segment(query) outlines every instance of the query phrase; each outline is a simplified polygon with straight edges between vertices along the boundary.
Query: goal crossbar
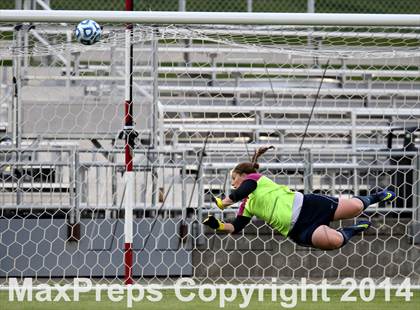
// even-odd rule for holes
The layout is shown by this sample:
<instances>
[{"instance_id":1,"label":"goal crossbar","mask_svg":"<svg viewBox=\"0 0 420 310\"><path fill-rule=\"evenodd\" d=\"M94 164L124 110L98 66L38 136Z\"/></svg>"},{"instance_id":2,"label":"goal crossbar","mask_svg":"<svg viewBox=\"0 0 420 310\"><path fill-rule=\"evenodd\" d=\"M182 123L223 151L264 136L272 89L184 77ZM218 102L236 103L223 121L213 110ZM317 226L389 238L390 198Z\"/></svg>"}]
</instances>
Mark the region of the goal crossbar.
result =
<instances>
[{"instance_id":1,"label":"goal crossbar","mask_svg":"<svg viewBox=\"0 0 420 310\"><path fill-rule=\"evenodd\" d=\"M98 22L133 23L151 24L233 24L276 25L328 25L343 26L348 25L371 26L420 26L420 15L412 14L340 14L318 13L242 13L220 12L177 12L147 11L128 12L124 11L92 11L58 10L49 11L37 10L0 10L0 22L78 22L84 19L92 19Z\"/></svg>"}]
</instances>

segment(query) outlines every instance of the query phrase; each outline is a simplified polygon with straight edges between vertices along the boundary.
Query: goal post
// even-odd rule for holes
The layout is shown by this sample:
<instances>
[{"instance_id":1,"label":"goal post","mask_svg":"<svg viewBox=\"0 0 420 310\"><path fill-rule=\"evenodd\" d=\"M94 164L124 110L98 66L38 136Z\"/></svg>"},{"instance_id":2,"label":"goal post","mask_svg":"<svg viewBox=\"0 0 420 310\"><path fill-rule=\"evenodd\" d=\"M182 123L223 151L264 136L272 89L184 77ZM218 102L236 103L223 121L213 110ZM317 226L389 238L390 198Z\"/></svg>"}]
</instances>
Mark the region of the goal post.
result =
<instances>
[{"instance_id":1,"label":"goal post","mask_svg":"<svg viewBox=\"0 0 420 310\"><path fill-rule=\"evenodd\" d=\"M125 240L124 248L125 284L133 284L132 274L133 262L133 210L135 203L135 198L134 194L135 188L133 168L135 141L136 134L133 120L134 116L133 111L133 43L133 25L127 23L125 33L125 101L124 128L125 148L126 184L127 196L125 206L124 236ZM133 11L133 0L126 0L126 11Z\"/></svg>"},{"instance_id":2,"label":"goal post","mask_svg":"<svg viewBox=\"0 0 420 310\"><path fill-rule=\"evenodd\" d=\"M4 22L17 22L21 21L30 22L71 22L76 23L84 19L93 19L98 22L119 23L164 24L222 24L226 25L230 24L259 25L333 25L383 26L418 26L420 23L419 15L413 14L345 14L323 13L250 13L218 12L173 12L149 11L145 12L109 11L69 11L55 10L51 11L33 10L0 10L0 19Z\"/></svg>"},{"instance_id":3,"label":"goal post","mask_svg":"<svg viewBox=\"0 0 420 310\"><path fill-rule=\"evenodd\" d=\"M169 283L181 277L191 277L198 283L269 283L273 277L290 284L302 277L318 282L327 277L338 283L345 277L372 277L379 283L388 277L398 283L407 278L419 285L420 195L418 143L420 123L420 15L259 13L57 11L0 11L0 237L0 276L0 285L5 285L10 277L32 277L41 282L45 278L65 282L74 277L89 277L112 283L125 279L125 283ZM276 146L261 159L261 171L275 181L303 193L319 193L343 197L366 194L388 186L397 192L398 198L394 203L371 206L363 216L374 222L371 230L339 250L326 252L301 247L282 237L265 223L255 219L239 235L223 235L204 228L200 221L209 214L230 222L238 210L237 204L221 212L212 205L211 197L230 193L230 171L236 163L248 160L256 148L267 144ZM89 17L103 26L103 38L97 43L88 47L77 43L71 33L78 22ZM66 223L79 221L77 237L67 233ZM352 221L344 221L333 225L344 225Z\"/></svg>"}]
</instances>

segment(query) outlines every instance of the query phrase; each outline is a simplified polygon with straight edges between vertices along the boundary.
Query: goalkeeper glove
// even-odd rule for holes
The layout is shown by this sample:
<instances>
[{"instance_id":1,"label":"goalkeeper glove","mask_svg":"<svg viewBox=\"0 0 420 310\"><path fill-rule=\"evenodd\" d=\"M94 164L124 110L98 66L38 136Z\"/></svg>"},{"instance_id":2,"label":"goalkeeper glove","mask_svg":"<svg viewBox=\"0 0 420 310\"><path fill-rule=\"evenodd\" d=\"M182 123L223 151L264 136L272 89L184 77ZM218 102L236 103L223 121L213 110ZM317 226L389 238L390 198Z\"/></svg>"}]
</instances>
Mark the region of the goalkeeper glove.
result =
<instances>
[{"instance_id":1,"label":"goalkeeper glove","mask_svg":"<svg viewBox=\"0 0 420 310\"><path fill-rule=\"evenodd\" d=\"M220 210L224 210L225 206L224 207L223 202L221 198L215 197L213 195L213 200L217 206Z\"/></svg>"},{"instance_id":2,"label":"goalkeeper glove","mask_svg":"<svg viewBox=\"0 0 420 310\"><path fill-rule=\"evenodd\" d=\"M204 220L203 223L204 225L208 226L213 229L220 230L224 230L224 228L225 224L221 221L213 216L210 216Z\"/></svg>"}]
</instances>

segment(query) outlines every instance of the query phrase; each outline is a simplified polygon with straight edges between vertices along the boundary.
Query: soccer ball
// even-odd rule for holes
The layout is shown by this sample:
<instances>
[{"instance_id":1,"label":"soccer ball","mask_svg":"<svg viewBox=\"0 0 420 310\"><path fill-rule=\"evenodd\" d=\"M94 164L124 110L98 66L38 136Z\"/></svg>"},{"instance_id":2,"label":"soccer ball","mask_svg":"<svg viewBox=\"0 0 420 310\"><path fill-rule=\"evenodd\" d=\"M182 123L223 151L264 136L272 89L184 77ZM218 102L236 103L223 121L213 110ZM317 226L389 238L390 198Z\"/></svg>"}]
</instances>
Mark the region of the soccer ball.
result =
<instances>
[{"instance_id":1,"label":"soccer ball","mask_svg":"<svg viewBox=\"0 0 420 310\"><path fill-rule=\"evenodd\" d=\"M99 41L101 36L102 30L98 23L92 20L87 19L80 22L77 26L75 30L75 34L77 41L85 45L91 45Z\"/></svg>"}]
</instances>

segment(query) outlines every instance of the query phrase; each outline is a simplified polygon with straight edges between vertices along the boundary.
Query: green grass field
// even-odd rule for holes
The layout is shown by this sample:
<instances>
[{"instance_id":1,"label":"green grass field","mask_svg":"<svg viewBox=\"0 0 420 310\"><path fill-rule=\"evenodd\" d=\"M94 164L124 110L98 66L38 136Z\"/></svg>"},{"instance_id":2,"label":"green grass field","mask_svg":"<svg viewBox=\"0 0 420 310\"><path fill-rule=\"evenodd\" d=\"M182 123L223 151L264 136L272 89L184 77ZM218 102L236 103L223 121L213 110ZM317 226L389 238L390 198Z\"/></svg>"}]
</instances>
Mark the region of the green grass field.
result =
<instances>
[{"instance_id":1,"label":"green grass field","mask_svg":"<svg viewBox=\"0 0 420 310\"><path fill-rule=\"evenodd\" d=\"M260 310L269 309L283 309L340 310L352 309L375 310L379 309L384 310L397 308L400 310L411 309L415 310L419 309L420 301L420 291L412 290L413 296L409 302L400 297L395 297L394 291L391 291L391 297L389 302L385 301L384 290L376 290L374 300L370 302L365 302L361 300L357 290L351 296L357 297L357 302L346 302L340 301L344 293L342 290L328 290L329 302L320 301L322 294L318 294L318 302L306 301L307 302L298 301L294 307L283 307L280 301L280 296L276 302L271 301L271 294L266 291L263 302L258 301L256 292L253 296L249 304L245 309L256 309ZM102 294L102 301L95 301L95 292L82 294L79 302L70 301L50 302L27 301L23 302L9 302L8 291L0 291L0 309L15 310L61 310L65 309L74 310L96 309L105 310L127 309L127 303L125 298L120 302L113 302L108 299L106 295ZM182 302L178 299L173 290L162 291L162 299L157 302L144 301L138 302L134 302L132 309L168 309L175 310L188 309L203 310L220 308L219 294L213 302L205 302L200 299L197 293L195 299L190 302ZM226 303L225 308L234 309L241 309L240 305L244 300L238 296L235 301ZM311 296L308 292L307 300L311 300ZM297 300L301 299L300 292L297 296ZM292 302L286 302L287 305L293 306ZM194 291L186 291L185 295ZM72 296L69 297L73 300Z\"/></svg>"}]
</instances>

